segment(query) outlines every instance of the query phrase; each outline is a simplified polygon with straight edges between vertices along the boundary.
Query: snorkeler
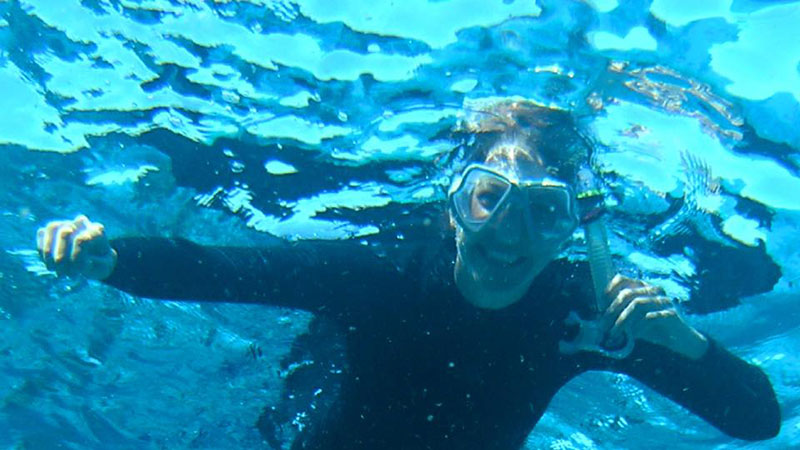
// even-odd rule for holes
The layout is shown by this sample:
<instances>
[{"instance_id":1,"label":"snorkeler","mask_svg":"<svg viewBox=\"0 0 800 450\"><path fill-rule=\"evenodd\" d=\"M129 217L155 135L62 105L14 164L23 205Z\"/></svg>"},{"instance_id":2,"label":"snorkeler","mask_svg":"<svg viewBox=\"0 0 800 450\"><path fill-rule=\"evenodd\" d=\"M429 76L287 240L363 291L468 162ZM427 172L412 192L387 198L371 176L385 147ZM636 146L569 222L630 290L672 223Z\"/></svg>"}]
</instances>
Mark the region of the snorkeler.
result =
<instances>
[{"instance_id":1,"label":"snorkeler","mask_svg":"<svg viewBox=\"0 0 800 450\"><path fill-rule=\"evenodd\" d=\"M568 113L515 102L501 102L471 132L480 133L477 149L449 190L449 211L457 245L437 238L402 258L388 258L357 242L287 242L268 248L203 247L182 239L139 237L107 240L103 226L82 216L72 221L53 221L38 231L37 246L46 264L61 274L81 274L139 296L172 300L263 303L307 310L338 323L345 342L346 368L333 409L298 437L292 449L511 449L520 448L558 390L574 377L592 369L626 373L688 409L733 438L756 440L774 437L781 427L780 409L769 380L760 369L741 360L684 321L661 287L616 275L605 290L611 305L599 314L608 342L633 341L631 354L611 357L601 351L564 352L560 349L578 333L566 320L574 311L586 319L598 314L591 307L594 294L587 266L557 257L587 213L579 210L573 184L579 168L576 159L557 155L579 141Z\"/></svg>"}]
</instances>

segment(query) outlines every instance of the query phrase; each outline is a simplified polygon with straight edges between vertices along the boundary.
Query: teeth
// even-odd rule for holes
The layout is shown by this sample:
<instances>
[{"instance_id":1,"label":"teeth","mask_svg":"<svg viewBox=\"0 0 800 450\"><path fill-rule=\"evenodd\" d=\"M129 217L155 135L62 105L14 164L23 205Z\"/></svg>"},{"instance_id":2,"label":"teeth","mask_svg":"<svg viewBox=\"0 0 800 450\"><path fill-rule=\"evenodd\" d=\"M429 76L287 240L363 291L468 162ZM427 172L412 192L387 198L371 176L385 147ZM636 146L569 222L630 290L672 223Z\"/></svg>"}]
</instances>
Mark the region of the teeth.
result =
<instances>
[{"instance_id":1,"label":"teeth","mask_svg":"<svg viewBox=\"0 0 800 450\"><path fill-rule=\"evenodd\" d=\"M509 253L488 249L486 251L490 258L507 264L512 264L518 260L517 256Z\"/></svg>"}]
</instances>

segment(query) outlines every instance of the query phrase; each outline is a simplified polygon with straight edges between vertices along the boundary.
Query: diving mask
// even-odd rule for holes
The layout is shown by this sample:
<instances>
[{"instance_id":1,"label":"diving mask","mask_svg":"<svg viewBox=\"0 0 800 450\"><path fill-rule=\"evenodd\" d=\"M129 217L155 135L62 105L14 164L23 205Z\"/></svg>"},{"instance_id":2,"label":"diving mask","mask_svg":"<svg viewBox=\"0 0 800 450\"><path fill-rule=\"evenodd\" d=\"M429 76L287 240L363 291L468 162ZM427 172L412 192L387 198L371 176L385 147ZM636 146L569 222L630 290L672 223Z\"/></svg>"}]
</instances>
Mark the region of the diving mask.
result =
<instances>
[{"instance_id":1,"label":"diving mask","mask_svg":"<svg viewBox=\"0 0 800 450\"><path fill-rule=\"evenodd\" d=\"M482 164L472 164L466 168L462 175L452 186L449 193L450 206L459 225L466 231L475 233L479 232L485 227L497 221L502 212L513 206L519 205L531 232L547 240L563 240L574 231L579 222L574 191L568 184L547 177L527 180L512 180L500 172Z\"/></svg>"}]
</instances>

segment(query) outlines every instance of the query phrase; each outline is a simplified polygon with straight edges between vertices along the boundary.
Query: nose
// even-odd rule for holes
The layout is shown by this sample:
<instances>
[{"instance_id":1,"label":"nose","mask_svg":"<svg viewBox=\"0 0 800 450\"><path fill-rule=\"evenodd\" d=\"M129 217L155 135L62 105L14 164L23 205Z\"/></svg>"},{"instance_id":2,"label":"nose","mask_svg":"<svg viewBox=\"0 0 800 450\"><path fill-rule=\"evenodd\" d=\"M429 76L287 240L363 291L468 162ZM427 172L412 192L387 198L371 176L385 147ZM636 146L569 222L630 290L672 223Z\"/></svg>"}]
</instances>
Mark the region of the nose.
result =
<instances>
[{"instance_id":1,"label":"nose","mask_svg":"<svg viewBox=\"0 0 800 450\"><path fill-rule=\"evenodd\" d=\"M497 213L497 220L491 225L494 239L497 243L512 248L516 248L528 237L528 233L526 229L526 221L522 209L517 207L509 207Z\"/></svg>"}]
</instances>

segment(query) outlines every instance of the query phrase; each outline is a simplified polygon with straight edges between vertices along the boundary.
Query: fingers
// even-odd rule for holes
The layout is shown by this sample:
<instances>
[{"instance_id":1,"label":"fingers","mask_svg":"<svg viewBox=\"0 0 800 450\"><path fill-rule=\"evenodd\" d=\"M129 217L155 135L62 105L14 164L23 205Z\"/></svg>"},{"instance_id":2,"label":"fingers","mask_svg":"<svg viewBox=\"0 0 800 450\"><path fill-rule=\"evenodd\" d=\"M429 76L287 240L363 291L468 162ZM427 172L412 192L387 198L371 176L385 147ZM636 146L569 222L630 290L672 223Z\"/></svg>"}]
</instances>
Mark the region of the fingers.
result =
<instances>
[{"instance_id":1,"label":"fingers","mask_svg":"<svg viewBox=\"0 0 800 450\"><path fill-rule=\"evenodd\" d=\"M663 296L665 291L660 287L648 285L640 281L633 282L631 279L630 287L626 287L619 289L614 299L607 309L605 314L606 318L616 318L628 307L630 303L636 299L644 297Z\"/></svg>"},{"instance_id":2,"label":"fingers","mask_svg":"<svg viewBox=\"0 0 800 450\"><path fill-rule=\"evenodd\" d=\"M92 223L88 218L87 216L83 215L77 215L73 221L74 226L75 226L79 231L91 225Z\"/></svg>"},{"instance_id":3,"label":"fingers","mask_svg":"<svg viewBox=\"0 0 800 450\"><path fill-rule=\"evenodd\" d=\"M55 263L59 263L63 261L65 256L66 256L67 250L70 245L71 238L76 229L72 223L59 227L55 233L55 239L53 253L53 259Z\"/></svg>"},{"instance_id":4,"label":"fingers","mask_svg":"<svg viewBox=\"0 0 800 450\"><path fill-rule=\"evenodd\" d=\"M70 254L70 260L74 262L77 260L81 253L84 249L87 242L90 242L93 237L91 230L86 229L77 234L73 240L72 246Z\"/></svg>"},{"instance_id":5,"label":"fingers","mask_svg":"<svg viewBox=\"0 0 800 450\"><path fill-rule=\"evenodd\" d=\"M88 223L73 239L70 257L71 261L76 261L84 250L88 247L89 244L104 236L104 228L102 224L94 223Z\"/></svg>"},{"instance_id":6,"label":"fingers","mask_svg":"<svg viewBox=\"0 0 800 450\"><path fill-rule=\"evenodd\" d=\"M65 263L78 261L82 252L86 250L90 243L104 237L104 229L101 224L93 223L84 215L80 215L71 221L52 221L37 230L36 240L38 252L48 267L61 266ZM56 269L60 271L68 268Z\"/></svg>"},{"instance_id":7,"label":"fingers","mask_svg":"<svg viewBox=\"0 0 800 450\"><path fill-rule=\"evenodd\" d=\"M621 290L628 288L642 287L646 285L643 281L630 278L624 276L620 274L616 274L609 283L606 289L606 295L611 298L616 298L619 294Z\"/></svg>"},{"instance_id":8,"label":"fingers","mask_svg":"<svg viewBox=\"0 0 800 450\"><path fill-rule=\"evenodd\" d=\"M70 223L66 221L52 221L37 231L37 246L41 256L45 261L49 260L52 256L54 244L58 230L64 225Z\"/></svg>"},{"instance_id":9,"label":"fingers","mask_svg":"<svg viewBox=\"0 0 800 450\"><path fill-rule=\"evenodd\" d=\"M626 333L631 339L642 335L651 320L659 319L668 315L676 315L672 300L666 296L663 288L650 285L642 281L622 276L618 274L612 280L606 290L606 294L613 299L611 303L605 312L603 319L609 328L608 336L611 341L620 338Z\"/></svg>"},{"instance_id":10,"label":"fingers","mask_svg":"<svg viewBox=\"0 0 800 450\"><path fill-rule=\"evenodd\" d=\"M608 335L613 338L620 336L631 329L634 337L638 336L645 332L646 322L677 314L674 309L672 300L664 296L646 296L644 297L639 297L631 301L627 306L619 315L610 330Z\"/></svg>"}]
</instances>

